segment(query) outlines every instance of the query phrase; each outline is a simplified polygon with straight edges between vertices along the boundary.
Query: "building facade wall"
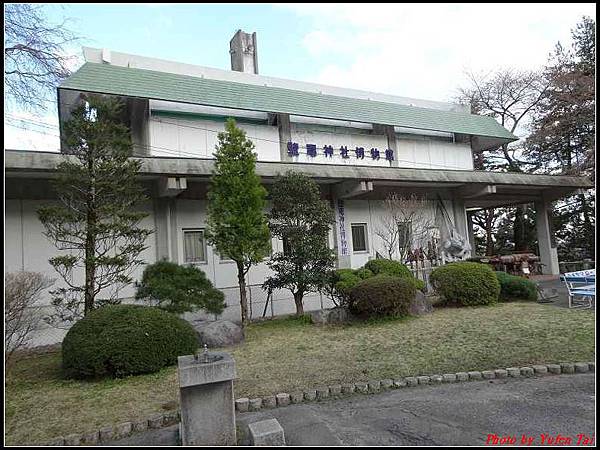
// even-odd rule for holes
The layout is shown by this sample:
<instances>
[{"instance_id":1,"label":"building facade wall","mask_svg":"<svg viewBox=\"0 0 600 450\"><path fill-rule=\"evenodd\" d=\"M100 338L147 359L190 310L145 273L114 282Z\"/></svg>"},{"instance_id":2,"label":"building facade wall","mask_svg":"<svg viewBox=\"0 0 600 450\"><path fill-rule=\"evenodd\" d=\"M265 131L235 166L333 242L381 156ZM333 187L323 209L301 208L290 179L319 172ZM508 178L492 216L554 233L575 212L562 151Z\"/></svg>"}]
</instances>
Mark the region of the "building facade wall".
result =
<instances>
[{"instance_id":1,"label":"building facade wall","mask_svg":"<svg viewBox=\"0 0 600 450\"><path fill-rule=\"evenodd\" d=\"M396 133L396 149L393 164L385 159L385 151L388 147L387 136L373 134L370 124L361 128L355 123L353 127L330 125L330 121L322 120L323 124L318 124L319 119L313 119L308 123L291 121L291 141L298 144L298 155L291 158L292 162L305 163L359 165L386 167L422 168L444 170L473 170L472 154L470 144L455 142L451 134L422 132L423 134L400 132ZM188 114L177 111L153 111L149 120L150 156L211 158L217 143L217 134L224 130L225 118L221 117L206 118L198 115ZM237 125L246 131L248 138L254 142L259 161L282 161L279 141L280 137L277 126L261 123L261 119L240 117ZM307 144L314 144L317 148L317 156L308 156ZM363 147L365 152L364 159L357 159L354 151L356 147ZM327 145L333 146L334 153L332 157L325 156L323 147ZM379 149L380 159L374 160L370 153L371 148ZM349 149L348 158L341 158L340 149L343 145ZM220 112L212 107L211 112Z\"/></svg>"}]
</instances>

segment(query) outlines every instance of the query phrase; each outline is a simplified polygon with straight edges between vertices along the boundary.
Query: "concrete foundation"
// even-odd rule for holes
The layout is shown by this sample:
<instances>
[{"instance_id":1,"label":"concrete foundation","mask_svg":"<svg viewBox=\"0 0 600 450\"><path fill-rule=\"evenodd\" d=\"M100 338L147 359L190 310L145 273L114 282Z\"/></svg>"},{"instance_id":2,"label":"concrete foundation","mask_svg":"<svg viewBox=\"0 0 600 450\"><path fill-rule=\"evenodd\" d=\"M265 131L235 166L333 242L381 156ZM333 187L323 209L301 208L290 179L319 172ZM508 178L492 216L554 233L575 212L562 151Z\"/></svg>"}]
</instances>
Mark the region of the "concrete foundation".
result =
<instances>
[{"instance_id":1,"label":"concrete foundation","mask_svg":"<svg viewBox=\"0 0 600 450\"><path fill-rule=\"evenodd\" d=\"M213 362L204 363L197 361L194 356L179 356L178 361L178 374L180 389L181 419L181 426L180 430L182 445L186 446L197 445L236 445L236 433L233 386L233 380L236 376L235 363L229 354L220 352L209 353L210 357L221 358Z\"/></svg>"}]
</instances>

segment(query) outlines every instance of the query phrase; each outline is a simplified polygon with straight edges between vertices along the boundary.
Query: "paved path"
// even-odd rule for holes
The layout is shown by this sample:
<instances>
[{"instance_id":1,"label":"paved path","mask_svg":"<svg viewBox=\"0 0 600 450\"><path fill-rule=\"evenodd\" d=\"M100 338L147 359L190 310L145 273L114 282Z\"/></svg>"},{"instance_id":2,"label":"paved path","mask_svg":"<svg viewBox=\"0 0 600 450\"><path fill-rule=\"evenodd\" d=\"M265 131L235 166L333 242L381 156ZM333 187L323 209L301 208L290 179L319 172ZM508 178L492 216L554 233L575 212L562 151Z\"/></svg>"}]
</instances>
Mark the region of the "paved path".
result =
<instances>
[{"instance_id":1,"label":"paved path","mask_svg":"<svg viewBox=\"0 0 600 450\"><path fill-rule=\"evenodd\" d=\"M576 444L578 434L583 433L591 436L595 431L594 419L595 373L570 375L548 376L543 378L494 380L398 389L374 395L354 395L345 399L303 404L251 413L238 414L238 426L243 430L245 424L273 417L277 418L284 428L288 445L483 445L489 433L494 433L500 436L515 436L518 440L524 434L535 438L534 443L540 444L540 434L571 436ZM129 445L173 445L176 441L176 426L132 436L112 444Z\"/></svg>"}]
</instances>

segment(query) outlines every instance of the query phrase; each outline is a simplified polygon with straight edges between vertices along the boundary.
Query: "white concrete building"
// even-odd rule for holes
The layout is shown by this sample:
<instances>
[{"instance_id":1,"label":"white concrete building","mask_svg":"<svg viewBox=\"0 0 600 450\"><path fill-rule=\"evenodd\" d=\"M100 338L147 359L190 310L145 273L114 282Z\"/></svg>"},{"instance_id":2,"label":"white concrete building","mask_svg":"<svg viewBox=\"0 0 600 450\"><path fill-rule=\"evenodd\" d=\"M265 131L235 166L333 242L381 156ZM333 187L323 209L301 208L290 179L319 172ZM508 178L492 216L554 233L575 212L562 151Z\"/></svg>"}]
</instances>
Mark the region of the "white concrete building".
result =
<instances>
[{"instance_id":1,"label":"white concrete building","mask_svg":"<svg viewBox=\"0 0 600 450\"><path fill-rule=\"evenodd\" d=\"M70 110L82 100L82 94L95 93L117 96L125 101L136 156L144 162L140 179L147 187L150 198L145 226L154 230L143 257L149 264L163 258L183 264L197 264L220 290L225 291L228 305L223 317L237 319L240 314L235 264L223 259L204 240L207 191L217 133L224 130L225 118L233 116L257 147L257 172L268 185L276 175L292 169L303 172L314 178L336 211L336 223L329 240L338 257L338 266L356 268L378 255L388 255L377 232L384 215L383 200L389 193L426 195L430 202L428 214L433 223L441 201L459 235L472 240L469 212L484 207L535 203L538 214L538 236L544 272L558 274L558 261L547 212L550 202L593 184L585 178L474 171L473 154L517 139L491 118L473 115L461 105L407 98L257 75L256 37L238 31L231 42L232 72L85 47L85 64L58 88L60 123L68 119ZM56 251L44 236L35 210L43 203L55 201L49 182L58 162L69 156L64 154L5 149L5 271L32 270L55 276L48 260ZM294 312L293 296L288 291L276 292L273 301L265 307L266 295L260 287L269 269L261 263L248 273L249 297L253 318ZM305 310L331 306L329 299L317 294L305 298ZM48 330L34 343L45 344L61 339L62 332ZM131 286L119 294L124 298L132 297L135 289ZM281 242L273 241L274 251L282 251ZM201 245L185 245L193 241Z\"/></svg>"}]
</instances>

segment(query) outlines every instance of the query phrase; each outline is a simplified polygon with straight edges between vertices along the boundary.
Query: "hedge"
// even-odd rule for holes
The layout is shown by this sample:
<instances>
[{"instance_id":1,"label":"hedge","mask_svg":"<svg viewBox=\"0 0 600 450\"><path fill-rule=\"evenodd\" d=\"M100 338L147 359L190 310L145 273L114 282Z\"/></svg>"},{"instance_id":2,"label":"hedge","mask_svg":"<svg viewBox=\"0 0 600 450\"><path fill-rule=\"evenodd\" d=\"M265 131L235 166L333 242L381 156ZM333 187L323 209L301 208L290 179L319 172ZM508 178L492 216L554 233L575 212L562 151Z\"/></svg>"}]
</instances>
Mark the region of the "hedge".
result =
<instances>
[{"instance_id":1,"label":"hedge","mask_svg":"<svg viewBox=\"0 0 600 450\"><path fill-rule=\"evenodd\" d=\"M74 378L85 378L111 376L116 377L155 372L166 366L176 364L178 356L192 354L197 350L198 340L196 333L189 323L172 314L154 307L134 305L110 305L94 310L71 327L62 343L63 368L67 377Z\"/></svg>"},{"instance_id":2,"label":"hedge","mask_svg":"<svg viewBox=\"0 0 600 450\"><path fill-rule=\"evenodd\" d=\"M468 306L485 305L494 303L498 300L500 292L500 283L494 272L490 266L473 262L454 262L436 268L431 272L430 280L433 287L442 299L443 303L464 306Z\"/></svg>"},{"instance_id":3,"label":"hedge","mask_svg":"<svg viewBox=\"0 0 600 450\"><path fill-rule=\"evenodd\" d=\"M388 259L374 259L367 262L363 267L364 269L368 269L375 275L386 275L404 278L412 280L415 285L416 289L420 290L424 289L425 285L423 281L416 278L408 267L400 262Z\"/></svg>"},{"instance_id":4,"label":"hedge","mask_svg":"<svg viewBox=\"0 0 600 450\"><path fill-rule=\"evenodd\" d=\"M376 275L376 276L366 279L357 284L350 292L350 311L359 316L366 317L405 316L409 314L410 305L416 294L415 284L410 279L385 275Z\"/></svg>"},{"instance_id":5,"label":"hedge","mask_svg":"<svg viewBox=\"0 0 600 450\"><path fill-rule=\"evenodd\" d=\"M497 271L496 275L501 287L500 296L500 301L513 301L518 300L537 301L537 289L535 283L525 278L509 274L501 271Z\"/></svg>"}]
</instances>

